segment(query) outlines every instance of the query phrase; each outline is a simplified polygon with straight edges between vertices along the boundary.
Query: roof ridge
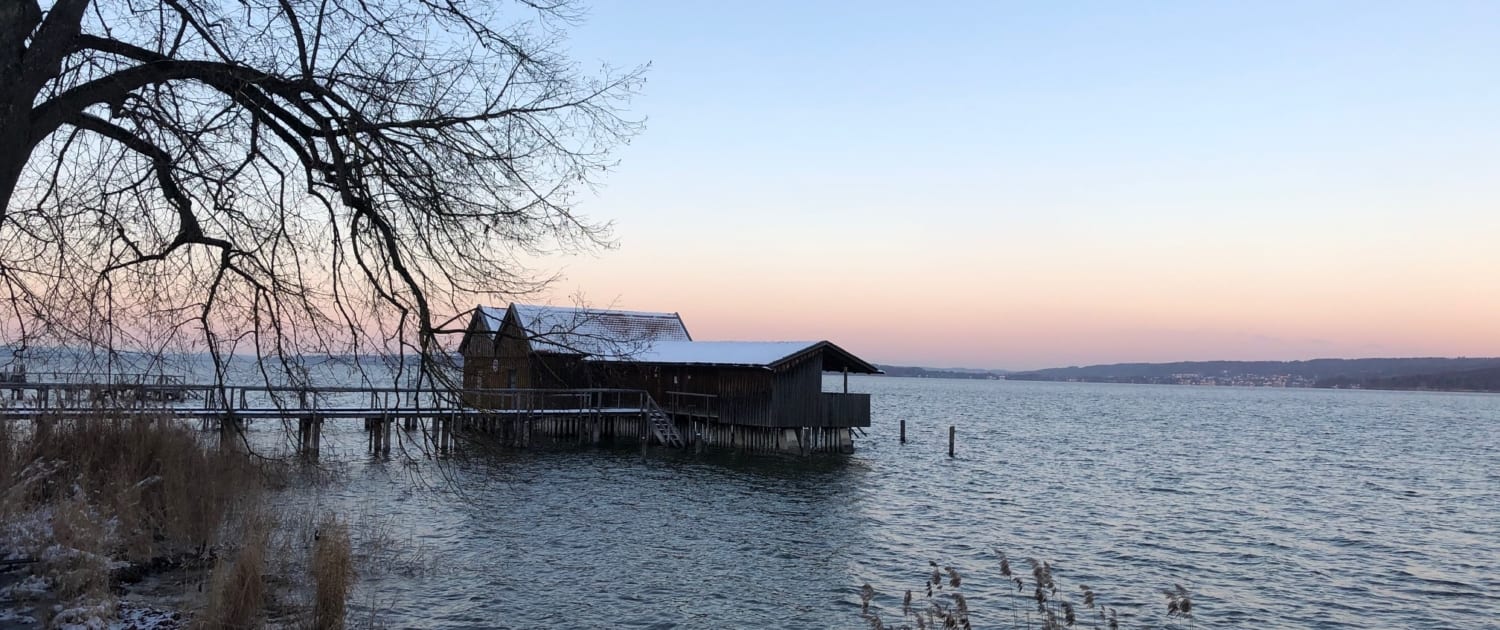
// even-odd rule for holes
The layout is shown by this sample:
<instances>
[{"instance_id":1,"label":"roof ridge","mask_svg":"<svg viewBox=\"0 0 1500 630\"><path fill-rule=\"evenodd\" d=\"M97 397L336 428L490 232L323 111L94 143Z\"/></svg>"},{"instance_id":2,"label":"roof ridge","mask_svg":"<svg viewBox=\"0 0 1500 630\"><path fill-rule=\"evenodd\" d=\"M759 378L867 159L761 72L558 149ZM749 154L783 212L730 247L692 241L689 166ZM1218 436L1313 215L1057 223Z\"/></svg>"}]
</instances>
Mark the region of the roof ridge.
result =
<instances>
[{"instance_id":1,"label":"roof ridge","mask_svg":"<svg viewBox=\"0 0 1500 630\"><path fill-rule=\"evenodd\" d=\"M656 317L668 319L680 319L680 315L674 312L603 308L595 307L563 306L540 304L511 303L511 306L523 309L529 309L548 310L556 312L584 313L589 314L615 314Z\"/></svg>"}]
</instances>

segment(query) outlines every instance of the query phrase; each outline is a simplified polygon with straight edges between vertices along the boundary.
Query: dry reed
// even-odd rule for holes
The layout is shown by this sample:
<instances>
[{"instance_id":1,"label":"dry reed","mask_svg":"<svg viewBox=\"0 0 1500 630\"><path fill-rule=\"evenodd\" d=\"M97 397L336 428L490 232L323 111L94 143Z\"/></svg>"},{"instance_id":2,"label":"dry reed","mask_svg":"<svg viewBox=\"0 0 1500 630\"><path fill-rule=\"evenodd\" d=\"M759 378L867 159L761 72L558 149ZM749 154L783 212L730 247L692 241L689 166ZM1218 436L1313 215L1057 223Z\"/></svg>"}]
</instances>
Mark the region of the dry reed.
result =
<instances>
[{"instance_id":1,"label":"dry reed","mask_svg":"<svg viewBox=\"0 0 1500 630\"><path fill-rule=\"evenodd\" d=\"M315 594L313 610L313 629L318 630L338 630L344 627L346 604L355 576L354 565L348 526L331 515L324 518L318 527L310 569L315 586Z\"/></svg>"},{"instance_id":2,"label":"dry reed","mask_svg":"<svg viewBox=\"0 0 1500 630\"><path fill-rule=\"evenodd\" d=\"M150 572L175 569L197 571L212 566L203 610L196 614L197 627L249 628L258 625L272 594L267 583L268 542L279 523L267 515L262 497L267 489L281 483L285 470L277 463L214 447L188 425L169 419L113 418L72 418L57 416L30 422L0 421L0 553L34 558L29 570L69 610L97 617L68 619L87 626L113 615L112 588ZM334 604L320 596L320 604L329 609Z\"/></svg>"},{"instance_id":3,"label":"dry reed","mask_svg":"<svg viewBox=\"0 0 1500 630\"><path fill-rule=\"evenodd\" d=\"M267 596L265 577L267 545L270 537L270 525L266 519L259 517L250 520L243 528L242 543L231 560L221 558L215 567L211 578L208 600L202 611L194 618L194 628L254 629L260 625Z\"/></svg>"},{"instance_id":4,"label":"dry reed","mask_svg":"<svg viewBox=\"0 0 1500 630\"><path fill-rule=\"evenodd\" d=\"M960 576L958 569L931 561L924 583L925 599L912 590L906 590L899 610L902 623L895 627L925 629L970 629L975 623L984 627L1018 628L1049 630L1080 627L1117 630L1122 626L1118 609L1103 604L1098 593L1090 586L1080 584L1081 601L1071 601L1059 585L1055 568L1050 562L1033 558L1026 559L1030 572L1030 582L1015 573L1010 560L1003 552L996 550L999 560L999 575L1008 584L999 595L1007 605L1002 617L979 620L983 613L971 610L970 595L963 592L963 586L971 581ZM1191 621L1195 608L1189 592L1179 584L1165 591L1168 602L1166 619L1156 623L1143 617L1134 621L1143 627L1172 627L1180 621ZM879 606L875 605L879 594L868 583L861 588L861 616L874 627L882 623ZM942 579L943 572L949 576L946 582ZM1009 583L1015 583L1016 589L1010 590Z\"/></svg>"}]
</instances>

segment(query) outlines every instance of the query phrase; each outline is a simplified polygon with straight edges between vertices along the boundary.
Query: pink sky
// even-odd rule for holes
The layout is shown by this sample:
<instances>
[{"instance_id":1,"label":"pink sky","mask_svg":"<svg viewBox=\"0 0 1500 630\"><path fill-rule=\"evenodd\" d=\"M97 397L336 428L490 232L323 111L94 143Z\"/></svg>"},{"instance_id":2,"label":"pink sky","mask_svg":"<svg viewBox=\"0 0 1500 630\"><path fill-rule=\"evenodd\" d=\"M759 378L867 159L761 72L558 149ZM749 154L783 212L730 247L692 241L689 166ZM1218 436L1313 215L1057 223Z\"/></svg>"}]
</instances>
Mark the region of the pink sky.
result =
<instances>
[{"instance_id":1,"label":"pink sky","mask_svg":"<svg viewBox=\"0 0 1500 630\"><path fill-rule=\"evenodd\" d=\"M873 238L842 244L818 238L749 232L716 242L680 243L622 224L620 249L568 260L551 300L561 304L579 292L592 304L682 313L696 339L830 339L867 358L884 363L1019 369L1102 362L1384 356L1500 356L1500 282L1493 275L1500 262L1492 243L1500 242L1500 218L1479 222L1467 233L1426 227L1420 222L1349 229L1344 239L1320 241L1312 232L1263 244L1264 231L1248 226L1116 238L1108 229L1092 235L1033 227L1030 234L997 237L987 233L924 234L924 225L881 227L902 237L888 246L867 247Z\"/></svg>"}]
</instances>

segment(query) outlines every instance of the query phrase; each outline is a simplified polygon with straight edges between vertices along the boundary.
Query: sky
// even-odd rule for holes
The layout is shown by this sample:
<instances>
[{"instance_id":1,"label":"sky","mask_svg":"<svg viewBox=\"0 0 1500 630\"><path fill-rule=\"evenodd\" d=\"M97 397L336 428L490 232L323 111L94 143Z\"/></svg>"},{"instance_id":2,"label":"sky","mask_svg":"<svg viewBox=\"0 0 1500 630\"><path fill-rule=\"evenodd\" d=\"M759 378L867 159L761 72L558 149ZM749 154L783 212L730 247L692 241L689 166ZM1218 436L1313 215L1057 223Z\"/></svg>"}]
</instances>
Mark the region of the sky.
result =
<instances>
[{"instance_id":1,"label":"sky","mask_svg":"<svg viewBox=\"0 0 1500 630\"><path fill-rule=\"evenodd\" d=\"M1500 356L1500 3L850 2L672 2L596 0L565 46L584 67L650 65L647 82L628 113L646 119L646 130L618 152L619 163L580 204L583 214L615 224L616 249L538 262L563 274L549 300L680 312L697 339L828 339L868 359L889 364L1023 369L1106 362L1387 356Z\"/></svg>"}]
</instances>

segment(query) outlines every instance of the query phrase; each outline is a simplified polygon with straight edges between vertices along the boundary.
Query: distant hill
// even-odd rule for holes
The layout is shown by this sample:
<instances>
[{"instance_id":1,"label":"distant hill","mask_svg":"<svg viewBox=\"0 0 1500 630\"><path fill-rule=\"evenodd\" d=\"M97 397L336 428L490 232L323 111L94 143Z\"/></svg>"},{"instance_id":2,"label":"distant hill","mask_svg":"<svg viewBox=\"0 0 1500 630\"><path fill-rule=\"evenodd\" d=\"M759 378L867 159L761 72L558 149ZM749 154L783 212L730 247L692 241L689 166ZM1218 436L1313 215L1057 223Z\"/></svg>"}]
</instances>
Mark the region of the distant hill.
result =
<instances>
[{"instance_id":1,"label":"distant hill","mask_svg":"<svg viewBox=\"0 0 1500 630\"><path fill-rule=\"evenodd\" d=\"M1005 377L1010 380L1097 382L1304 387L1364 387L1394 389L1469 389L1500 392L1500 384L1486 381L1488 371L1495 371L1500 377L1500 358L1425 358L1319 359L1300 361L1220 361L1153 363L1129 363L1058 368L1010 374ZM1467 386L1488 383L1484 388Z\"/></svg>"},{"instance_id":2,"label":"distant hill","mask_svg":"<svg viewBox=\"0 0 1500 630\"><path fill-rule=\"evenodd\" d=\"M1364 378L1335 377L1319 380L1314 386L1324 387L1376 389L1389 390L1432 390L1455 391L1500 392L1500 367L1485 368L1434 373Z\"/></svg>"},{"instance_id":3,"label":"distant hill","mask_svg":"<svg viewBox=\"0 0 1500 630\"><path fill-rule=\"evenodd\" d=\"M965 368L932 368L905 366L876 365L888 376L927 378L980 379L992 380L1004 377L1007 372L1002 370L985 370Z\"/></svg>"}]
</instances>

